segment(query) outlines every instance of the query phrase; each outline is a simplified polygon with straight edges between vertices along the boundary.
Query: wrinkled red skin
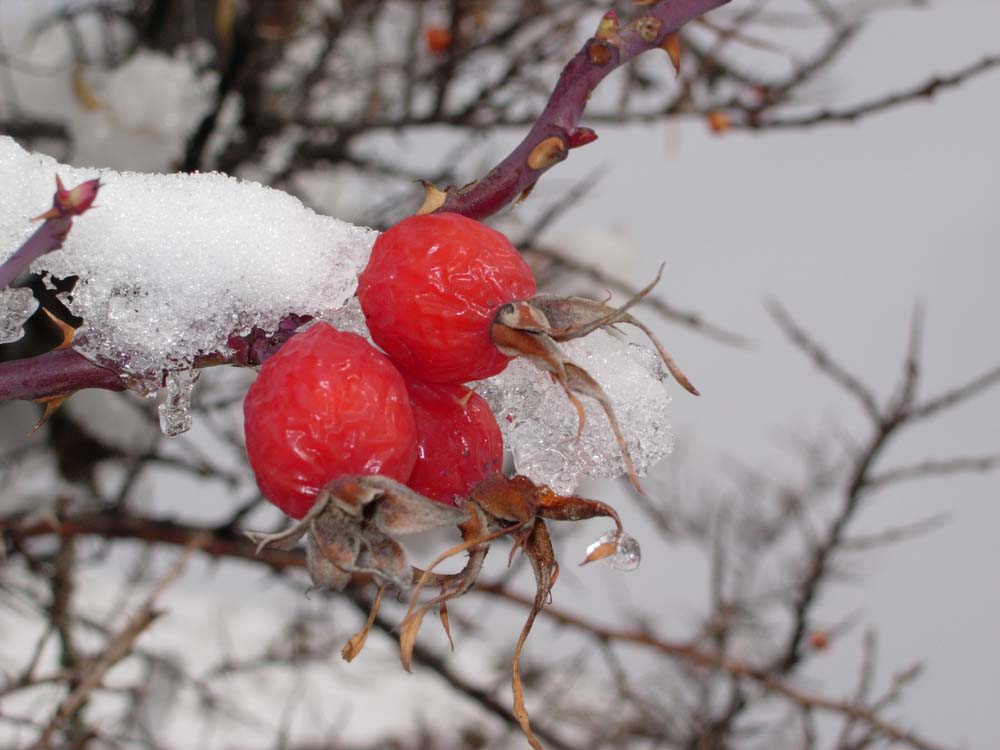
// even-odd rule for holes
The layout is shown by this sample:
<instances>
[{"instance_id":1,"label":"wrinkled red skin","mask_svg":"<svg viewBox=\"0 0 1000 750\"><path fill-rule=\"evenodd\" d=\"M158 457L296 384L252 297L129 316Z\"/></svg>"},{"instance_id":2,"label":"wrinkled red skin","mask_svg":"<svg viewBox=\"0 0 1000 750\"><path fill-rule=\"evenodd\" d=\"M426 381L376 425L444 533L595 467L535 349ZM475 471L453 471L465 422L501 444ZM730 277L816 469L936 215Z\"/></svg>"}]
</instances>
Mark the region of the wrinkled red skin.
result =
<instances>
[{"instance_id":1,"label":"wrinkled red skin","mask_svg":"<svg viewBox=\"0 0 1000 750\"><path fill-rule=\"evenodd\" d=\"M472 488L486 477L501 472L503 461L503 446L501 432L487 403L475 393L460 385L434 385L408 380L407 385L410 395L417 431L418 458L407 484L413 490L441 503L454 505L457 497L466 498Z\"/></svg>"},{"instance_id":2,"label":"wrinkled red skin","mask_svg":"<svg viewBox=\"0 0 1000 750\"><path fill-rule=\"evenodd\" d=\"M504 303L534 297L536 286L528 265L505 236L478 222L456 214L444 213L409 217L381 234L374 245L369 263L359 278L358 296L373 340L410 376L429 383L465 383L494 375L503 370L510 359L496 349L489 334L494 313Z\"/></svg>"},{"instance_id":3,"label":"wrinkled red skin","mask_svg":"<svg viewBox=\"0 0 1000 750\"><path fill-rule=\"evenodd\" d=\"M389 359L358 335L339 331L326 323L319 323L291 338L262 368L244 401L246 451L262 494L292 518L301 518L315 502L319 490L328 482L342 475L381 474L405 483L412 470L417 456L415 423L405 383Z\"/></svg>"}]
</instances>

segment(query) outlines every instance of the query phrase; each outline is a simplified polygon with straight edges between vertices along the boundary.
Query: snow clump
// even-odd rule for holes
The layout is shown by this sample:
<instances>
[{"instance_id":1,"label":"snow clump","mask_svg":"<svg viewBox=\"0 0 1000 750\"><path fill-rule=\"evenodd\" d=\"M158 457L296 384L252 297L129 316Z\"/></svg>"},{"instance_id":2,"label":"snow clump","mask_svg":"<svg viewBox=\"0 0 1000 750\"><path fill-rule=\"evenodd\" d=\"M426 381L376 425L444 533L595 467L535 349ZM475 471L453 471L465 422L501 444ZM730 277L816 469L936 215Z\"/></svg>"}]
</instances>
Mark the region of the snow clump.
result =
<instances>
[{"instance_id":1,"label":"snow clump","mask_svg":"<svg viewBox=\"0 0 1000 750\"><path fill-rule=\"evenodd\" d=\"M219 174L140 174L68 167L46 156L25 152L10 137L0 137L0 182L5 196L0 211L0 259L8 257L35 229L29 220L50 206L57 172L68 188L98 176L103 184L93 209L76 219L63 248L40 258L31 268L60 277L79 276L75 289L64 298L71 311L85 320L73 343L86 356L124 372L131 388L151 396L158 390L163 372L189 369L196 355L229 351L226 342L231 333L247 333L254 325L268 332L277 328L280 319L292 313L322 317L333 313L350 298L376 235L373 230L315 214L292 195Z\"/></svg>"}]
</instances>

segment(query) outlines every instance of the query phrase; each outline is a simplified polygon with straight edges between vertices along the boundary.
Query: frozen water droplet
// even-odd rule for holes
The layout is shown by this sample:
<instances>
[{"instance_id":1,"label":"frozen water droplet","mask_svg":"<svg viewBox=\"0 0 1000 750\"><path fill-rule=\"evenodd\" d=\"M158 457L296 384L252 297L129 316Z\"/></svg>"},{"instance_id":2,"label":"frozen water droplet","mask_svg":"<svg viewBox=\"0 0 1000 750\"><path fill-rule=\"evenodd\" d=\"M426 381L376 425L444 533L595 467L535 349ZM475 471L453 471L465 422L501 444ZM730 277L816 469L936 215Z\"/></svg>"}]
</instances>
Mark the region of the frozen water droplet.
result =
<instances>
[{"instance_id":1,"label":"frozen water droplet","mask_svg":"<svg viewBox=\"0 0 1000 750\"><path fill-rule=\"evenodd\" d=\"M23 335L23 325L38 307L38 303L29 288L16 288L0 290L0 344L10 343L19 340Z\"/></svg>"},{"instance_id":2,"label":"frozen water droplet","mask_svg":"<svg viewBox=\"0 0 1000 750\"><path fill-rule=\"evenodd\" d=\"M122 379L125 385L130 391L135 393L144 398L152 399L156 397L160 388L160 379L153 375L146 373L132 373L125 371L122 375Z\"/></svg>"},{"instance_id":3,"label":"frozen water droplet","mask_svg":"<svg viewBox=\"0 0 1000 750\"><path fill-rule=\"evenodd\" d=\"M597 549L603 545L614 544L615 550L612 554L600 560L616 570L629 572L637 569L641 561L641 547L635 538L624 532L619 533L616 529L612 529L604 534L587 548L588 557Z\"/></svg>"},{"instance_id":4,"label":"frozen water droplet","mask_svg":"<svg viewBox=\"0 0 1000 750\"><path fill-rule=\"evenodd\" d=\"M194 386L200 375L199 370L188 370L170 371L166 377L166 399L159 407L160 424L162 432L166 435L172 437L177 436L189 430L192 424L191 405L191 397Z\"/></svg>"}]
</instances>

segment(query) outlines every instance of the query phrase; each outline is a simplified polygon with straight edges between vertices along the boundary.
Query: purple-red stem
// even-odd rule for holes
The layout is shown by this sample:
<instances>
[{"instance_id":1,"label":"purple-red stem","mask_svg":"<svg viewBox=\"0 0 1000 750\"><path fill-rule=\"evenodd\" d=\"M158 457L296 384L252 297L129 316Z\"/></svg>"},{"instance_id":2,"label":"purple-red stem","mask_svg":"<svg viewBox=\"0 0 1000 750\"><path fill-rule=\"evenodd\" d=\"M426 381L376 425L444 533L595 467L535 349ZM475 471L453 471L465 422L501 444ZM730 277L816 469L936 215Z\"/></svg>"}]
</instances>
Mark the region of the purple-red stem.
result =
<instances>
[{"instance_id":1,"label":"purple-red stem","mask_svg":"<svg viewBox=\"0 0 1000 750\"><path fill-rule=\"evenodd\" d=\"M47 219L24 243L14 254L0 265L0 289L4 289L10 286L21 273L27 270L36 259L61 247L72 225L72 216L66 215Z\"/></svg>"},{"instance_id":2,"label":"purple-red stem","mask_svg":"<svg viewBox=\"0 0 1000 750\"><path fill-rule=\"evenodd\" d=\"M684 24L730 1L726 0L666 0L646 9L611 35L601 38L591 37L565 67L543 111L521 143L483 178L464 188L448 190L444 201L435 211L460 213L471 218L480 219L495 214L532 187L542 174L564 158L567 151L577 145L578 124L591 94L600 82L615 69L640 54L660 47L668 35L680 29ZM537 169L529 166L529 157L542 142L554 136L563 142L562 156L557 161ZM643 36L638 29L650 27L647 18L660 24L655 34ZM607 60L600 56L606 50Z\"/></svg>"}]
</instances>

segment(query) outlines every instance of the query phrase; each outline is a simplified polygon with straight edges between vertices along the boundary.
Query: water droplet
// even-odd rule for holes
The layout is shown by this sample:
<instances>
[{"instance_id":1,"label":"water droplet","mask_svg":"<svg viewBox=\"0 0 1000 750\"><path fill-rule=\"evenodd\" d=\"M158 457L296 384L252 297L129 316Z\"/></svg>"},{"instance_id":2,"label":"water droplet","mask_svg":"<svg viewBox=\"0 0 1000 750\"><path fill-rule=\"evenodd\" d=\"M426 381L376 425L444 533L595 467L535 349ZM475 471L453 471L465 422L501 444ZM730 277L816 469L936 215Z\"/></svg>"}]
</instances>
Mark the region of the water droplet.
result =
<instances>
[{"instance_id":1,"label":"water droplet","mask_svg":"<svg viewBox=\"0 0 1000 750\"><path fill-rule=\"evenodd\" d=\"M29 288L0 289L0 344L14 342L23 336L23 324L28 320L38 307L38 302Z\"/></svg>"},{"instance_id":2,"label":"water droplet","mask_svg":"<svg viewBox=\"0 0 1000 750\"><path fill-rule=\"evenodd\" d=\"M194 386L200 375L200 370L188 370L170 371L166 377L166 387L167 393L164 401L159 407L160 424L162 432L166 435L173 437L182 434L190 429L192 424L191 405L191 397Z\"/></svg>"},{"instance_id":3,"label":"water droplet","mask_svg":"<svg viewBox=\"0 0 1000 750\"><path fill-rule=\"evenodd\" d=\"M624 532L619 533L616 529L611 529L588 547L587 552L588 556L602 545L611 544L615 546L614 553L600 560L616 570L623 571L633 571L638 567L641 561L641 547L635 538Z\"/></svg>"}]
</instances>

